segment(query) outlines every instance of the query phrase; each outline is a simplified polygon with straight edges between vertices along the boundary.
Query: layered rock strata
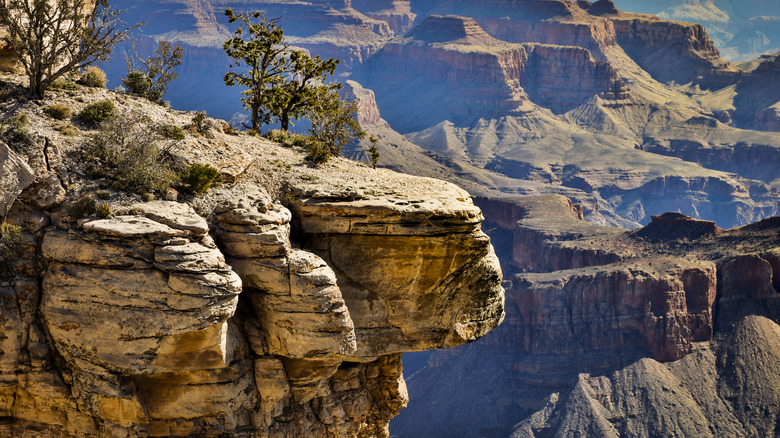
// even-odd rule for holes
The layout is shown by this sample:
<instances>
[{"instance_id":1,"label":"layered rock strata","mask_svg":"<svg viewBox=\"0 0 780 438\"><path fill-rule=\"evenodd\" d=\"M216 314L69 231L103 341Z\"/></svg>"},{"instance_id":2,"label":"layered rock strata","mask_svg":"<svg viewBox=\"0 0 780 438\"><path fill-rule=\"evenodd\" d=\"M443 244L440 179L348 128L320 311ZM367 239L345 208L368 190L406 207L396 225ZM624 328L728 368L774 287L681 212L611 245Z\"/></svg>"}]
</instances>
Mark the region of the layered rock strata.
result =
<instances>
[{"instance_id":1,"label":"layered rock strata","mask_svg":"<svg viewBox=\"0 0 780 438\"><path fill-rule=\"evenodd\" d=\"M489 217L498 219L486 224L504 239L514 236L515 254L506 254L505 272L514 272L508 292L506 323L479 343L445 353L435 353L410 382L412 400L429 390L433 394L395 422L393 432L408 437L421 417L436 418L453 408L455 418L423 426L422 432L433 436L481 434L485 436L540 437L551 433L564 436L587 432L605 436L645 436L681 434L758 437L776 435L779 381L773 374L780 353L774 342L780 330L778 275L780 271L777 217L739 228L724 230L711 221L698 220L676 213L654 216L648 226L632 231L590 225L581 220L581 211L563 197L519 198L513 203L483 200L478 203ZM459 379L459 386L471 403L486 403L483 393L500 402L497 412L471 408L468 416L455 400L434 407L428 403L438 394L452 390L451 379ZM479 357L492 357L471 376L463 372ZM761 370L747 357L752 355L769 369Z\"/></svg>"},{"instance_id":2,"label":"layered rock strata","mask_svg":"<svg viewBox=\"0 0 780 438\"><path fill-rule=\"evenodd\" d=\"M469 202L467 193L451 185L446 191L431 191L433 180L419 179L388 199L372 190L364 190L362 194L344 193L335 197L320 192L316 186L297 186L291 193L296 199L289 205L294 213L297 235L307 248L318 254L333 268L355 324L358 348L354 356L360 359L404 351L417 351L450 347L478 339L503 319L502 301L498 261L487 236L478 228L483 218L479 209ZM373 261L364 264L355 260Z\"/></svg>"},{"instance_id":3,"label":"layered rock strata","mask_svg":"<svg viewBox=\"0 0 780 438\"><path fill-rule=\"evenodd\" d=\"M455 346L478 339L504 319L501 271L488 237L479 230L483 217L466 192L440 181L356 168L317 183L318 176L289 182L289 209L271 198L257 182L247 183L245 190L219 195L208 222L188 204L168 201L138 202L121 207L107 218L85 217L81 200L66 192L81 181L79 172L70 173L53 144L46 138L21 156L9 150L2 157L3 208L10 206L6 219L21 230L7 278L0 279L0 348L0 409L8 419L0 425L0 435L54 436L388 436L388 423L408 402L401 361L402 352ZM35 182L51 177L57 184ZM61 185L60 175L71 184Z\"/></svg>"},{"instance_id":4,"label":"layered rock strata","mask_svg":"<svg viewBox=\"0 0 780 438\"><path fill-rule=\"evenodd\" d=\"M476 115L493 118L530 110L529 94L535 103L549 107L557 112L565 112L584 103L595 95L609 101L627 99L631 94L609 65L595 60L587 49L544 44L512 44L491 37L473 18L454 16L430 16L405 36L390 41L368 62L365 80L378 94L380 107L385 108L384 116L394 127L402 132L419 129L446 120L458 124L469 123ZM425 115L414 108L432 100L440 102L448 111ZM445 84L458 83L463 93L453 94L448 92ZM426 97L411 100L405 93L410 92ZM424 60L436 59L433 63Z\"/></svg>"}]
</instances>

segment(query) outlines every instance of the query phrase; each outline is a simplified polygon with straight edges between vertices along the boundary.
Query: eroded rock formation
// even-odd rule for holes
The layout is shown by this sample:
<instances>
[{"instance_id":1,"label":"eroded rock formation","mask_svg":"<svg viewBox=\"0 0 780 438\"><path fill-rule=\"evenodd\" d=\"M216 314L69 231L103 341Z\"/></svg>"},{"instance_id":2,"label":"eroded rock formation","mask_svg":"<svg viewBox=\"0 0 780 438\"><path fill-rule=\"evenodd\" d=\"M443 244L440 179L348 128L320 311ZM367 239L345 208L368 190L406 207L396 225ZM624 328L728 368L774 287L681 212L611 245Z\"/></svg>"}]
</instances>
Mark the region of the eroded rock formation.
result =
<instances>
[{"instance_id":1,"label":"eroded rock formation","mask_svg":"<svg viewBox=\"0 0 780 438\"><path fill-rule=\"evenodd\" d=\"M0 436L345 436L388 437L388 423L408 402L401 361L403 352L452 347L477 340L504 320L504 294L499 263L488 238L479 228L484 217L465 191L439 180L399 175L387 170L374 170L337 158L326 167L310 167L301 154L260 139L224 133L220 123L209 119L206 136L193 136L169 149L177 160L202 160L222 167L222 186L188 202L146 200L86 175L80 149L89 138L59 138L51 122L33 105L26 108L32 125L29 144L14 151L0 143L1 210L7 222L21 231L6 263L9 268L0 281L0 409L5 420L0 425ZM182 125L191 117L136 100L150 115ZM86 98L115 98L108 90L94 90ZM96 216L94 192L99 194L101 218ZM256 159L261 156L278 156L274 161Z\"/></svg>"}]
</instances>

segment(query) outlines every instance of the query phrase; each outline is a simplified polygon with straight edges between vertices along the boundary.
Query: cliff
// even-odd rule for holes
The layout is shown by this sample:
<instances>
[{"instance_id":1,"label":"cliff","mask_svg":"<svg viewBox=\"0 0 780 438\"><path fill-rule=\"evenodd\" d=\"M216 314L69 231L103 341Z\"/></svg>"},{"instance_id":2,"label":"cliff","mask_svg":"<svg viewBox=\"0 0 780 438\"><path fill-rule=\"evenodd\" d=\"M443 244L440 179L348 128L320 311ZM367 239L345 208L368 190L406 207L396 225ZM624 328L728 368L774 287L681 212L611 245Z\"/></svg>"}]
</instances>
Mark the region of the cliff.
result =
<instances>
[{"instance_id":1,"label":"cliff","mask_svg":"<svg viewBox=\"0 0 780 438\"><path fill-rule=\"evenodd\" d=\"M0 408L5 418L0 427L2 435L75 436L387 436L388 423L408 401L402 370L402 352L446 348L474 341L498 325L505 315L500 265L487 236L479 229L484 217L466 192L446 182L371 169L341 158L321 167L310 166L301 153L250 135L225 132L226 123L208 118L204 134L186 128L193 114L170 110L132 97L103 90L82 88L77 99L62 91L51 92L42 104L3 102L4 121L18 113L26 114L26 142L0 143L0 211L19 234L0 285L3 356L0 360ZM78 109L103 98L114 102L130 128L133 114L144 114L149 127L166 124L185 127L185 139L163 141L172 161L209 164L220 170L221 184L197 197L169 190L141 195L123 191L110 173L96 174L83 154L95 132L74 119L61 122L47 117L42 109L55 102ZM88 206L100 201L101 216Z\"/></svg>"},{"instance_id":2,"label":"cliff","mask_svg":"<svg viewBox=\"0 0 780 438\"><path fill-rule=\"evenodd\" d=\"M515 437L564 436L584 432L605 436L664 436L674 434L705 436L775 436L779 382L771 373L777 367L779 326L777 276L780 266L777 217L739 228L724 230L709 221L702 221L675 213L654 216L648 226L632 231L590 225L581 220L581 212L564 197L517 198L513 203L478 200L487 216L501 218L487 224L498 237L514 236L514 256L499 252L512 285L507 288L507 322L479 343L446 352L434 353L410 382L411 410L390 425L398 436L414 436L420 424L432 436L510 436ZM464 398L429 404L439 394L453 390L449 381L456 378ZM419 418L438 418L452 408L454 417L432 424ZM471 373L463 373L478 357L489 358ZM489 399L499 402L498 410L476 408ZM471 405L467 415L461 406L466 397ZM428 400L413 397L431 391ZM761 359L738 362L750 356Z\"/></svg>"}]
</instances>

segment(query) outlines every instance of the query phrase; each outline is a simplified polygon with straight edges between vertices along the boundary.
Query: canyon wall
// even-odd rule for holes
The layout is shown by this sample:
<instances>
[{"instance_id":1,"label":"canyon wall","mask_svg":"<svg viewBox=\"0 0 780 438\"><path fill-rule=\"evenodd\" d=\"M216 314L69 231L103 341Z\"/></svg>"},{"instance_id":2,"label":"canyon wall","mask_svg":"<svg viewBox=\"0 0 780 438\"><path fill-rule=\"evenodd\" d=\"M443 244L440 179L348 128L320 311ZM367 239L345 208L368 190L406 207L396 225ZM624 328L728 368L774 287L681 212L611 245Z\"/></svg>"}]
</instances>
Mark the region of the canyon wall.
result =
<instances>
[{"instance_id":1,"label":"canyon wall","mask_svg":"<svg viewBox=\"0 0 780 438\"><path fill-rule=\"evenodd\" d=\"M771 436L776 434L779 380L754 366L755 361L736 362L754 354L770 370L777 368L778 348L774 343L780 330L778 275L777 217L743 227L725 230L712 223L673 213L655 216L648 226L632 231L590 225L581 220L581 211L563 196L517 198L511 203L494 200L477 200L488 218L497 218L485 224L498 239L514 236L513 255L498 247L507 276L507 321L479 343L432 355L410 381L411 409L391 424L392 433L411 437L422 432L437 436L541 437L593 433L603 436L652 436L678 433L702 436ZM457 379L463 399L436 398L453 389L452 379ZM475 408L494 399L490 409ZM429 418L446 418L431 425ZM471 405L467 410L461 406L467 399Z\"/></svg>"}]
</instances>

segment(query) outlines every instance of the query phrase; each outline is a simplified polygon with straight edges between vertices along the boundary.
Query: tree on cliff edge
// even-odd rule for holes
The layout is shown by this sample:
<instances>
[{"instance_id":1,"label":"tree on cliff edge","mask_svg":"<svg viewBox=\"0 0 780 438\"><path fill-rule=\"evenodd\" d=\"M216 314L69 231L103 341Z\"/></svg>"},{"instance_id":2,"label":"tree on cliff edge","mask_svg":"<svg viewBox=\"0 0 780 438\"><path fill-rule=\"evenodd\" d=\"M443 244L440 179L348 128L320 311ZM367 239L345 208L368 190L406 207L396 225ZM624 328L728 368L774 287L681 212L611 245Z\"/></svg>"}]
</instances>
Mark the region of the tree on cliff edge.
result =
<instances>
[{"instance_id":1,"label":"tree on cliff edge","mask_svg":"<svg viewBox=\"0 0 780 438\"><path fill-rule=\"evenodd\" d=\"M257 130L264 124L268 124L274 118L281 123L281 128L286 131L289 127L291 119L298 119L308 113L315 101L315 97L323 92L340 88L340 84L324 84L328 75L333 75L339 62L333 59L323 60L318 56L312 57L301 51L291 50L289 44L284 42L284 34L278 19L270 18L261 11L250 14L236 13L231 9L226 9L225 14L231 24L238 22L238 27L234 32L234 37L224 42L223 48L234 61L237 67L244 65L246 71L240 73L230 72L225 74L224 81L229 86L239 85L245 87L242 100L245 109L249 111L251 116L251 125L245 127Z\"/></svg>"},{"instance_id":2,"label":"tree on cliff edge","mask_svg":"<svg viewBox=\"0 0 780 438\"><path fill-rule=\"evenodd\" d=\"M289 60L290 62L289 79L271 91L273 95L271 109L274 116L280 123L282 130L288 131L291 117L296 120L305 115L315 104L319 95L330 90L337 90L341 88L341 83L324 84L328 75L333 75L340 60L329 59L325 60L320 59L319 55L312 57L300 51L295 51L290 54Z\"/></svg>"},{"instance_id":3,"label":"tree on cliff edge","mask_svg":"<svg viewBox=\"0 0 780 438\"><path fill-rule=\"evenodd\" d=\"M139 26L124 28L119 18L122 12L109 7L107 0L92 1L88 0L0 0L0 25L8 31L8 35L5 39L12 48L22 66L29 80L29 89L35 98L43 98L45 92L56 79L99 61L108 60L115 44L126 38L129 31Z\"/></svg>"}]
</instances>

